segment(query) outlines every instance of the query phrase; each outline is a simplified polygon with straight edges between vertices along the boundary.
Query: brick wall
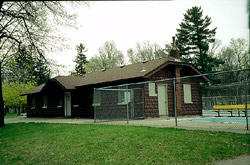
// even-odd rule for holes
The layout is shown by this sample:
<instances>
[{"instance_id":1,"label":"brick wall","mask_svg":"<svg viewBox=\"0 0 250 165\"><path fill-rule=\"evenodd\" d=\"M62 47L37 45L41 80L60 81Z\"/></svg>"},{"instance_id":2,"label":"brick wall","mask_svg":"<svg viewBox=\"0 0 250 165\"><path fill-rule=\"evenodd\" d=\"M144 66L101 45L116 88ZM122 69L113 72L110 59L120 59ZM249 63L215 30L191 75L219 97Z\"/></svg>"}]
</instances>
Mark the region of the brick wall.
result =
<instances>
[{"instance_id":1,"label":"brick wall","mask_svg":"<svg viewBox=\"0 0 250 165\"><path fill-rule=\"evenodd\" d=\"M178 116L189 115L201 115L202 113L202 105L200 88L199 83L202 79L194 79L190 78L192 79L182 80L176 80L176 98L177 110ZM175 71L175 66L167 66L149 78L144 81L150 81L159 80L167 78L177 77L184 76L191 74L193 74L191 70L186 68L182 69L178 67L177 66ZM145 84L144 87L145 94L144 98L145 104L145 116L148 117L159 117L158 102L158 96L154 96L149 96L149 93L148 84ZM160 84L167 84L168 98L168 110L169 116L174 116L174 103L173 82L172 80L170 81L160 82L156 83L155 87L156 89L155 90L157 94L158 95L157 90L157 85ZM183 84L191 84L192 101L193 103L184 104L184 99Z\"/></svg>"}]
</instances>

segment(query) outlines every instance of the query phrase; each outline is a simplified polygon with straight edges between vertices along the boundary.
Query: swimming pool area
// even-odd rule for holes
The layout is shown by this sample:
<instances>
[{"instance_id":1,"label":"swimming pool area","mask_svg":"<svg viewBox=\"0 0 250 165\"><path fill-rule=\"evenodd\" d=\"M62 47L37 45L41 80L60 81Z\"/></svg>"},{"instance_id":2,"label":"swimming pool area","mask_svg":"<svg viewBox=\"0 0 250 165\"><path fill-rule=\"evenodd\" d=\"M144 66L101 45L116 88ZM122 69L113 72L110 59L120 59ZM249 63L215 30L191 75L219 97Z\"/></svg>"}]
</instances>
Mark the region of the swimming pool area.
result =
<instances>
[{"instance_id":1,"label":"swimming pool area","mask_svg":"<svg viewBox=\"0 0 250 165\"><path fill-rule=\"evenodd\" d=\"M202 110L202 115L213 114L216 116L217 114L217 112L213 112L212 110ZM240 113L241 116L246 114L244 113L246 112L240 112L234 111L232 112L234 115L238 115ZM230 115L231 113L227 111L223 111L219 113L222 114L226 114Z\"/></svg>"},{"instance_id":2,"label":"swimming pool area","mask_svg":"<svg viewBox=\"0 0 250 165\"><path fill-rule=\"evenodd\" d=\"M178 121L183 121L200 122L206 122L210 123L208 122L223 123L239 123L243 124L246 123L246 118L244 117L201 117L197 118L178 118ZM176 119L171 119L169 120L160 120L163 121L173 121ZM248 118L248 123L250 123L250 118Z\"/></svg>"}]
</instances>

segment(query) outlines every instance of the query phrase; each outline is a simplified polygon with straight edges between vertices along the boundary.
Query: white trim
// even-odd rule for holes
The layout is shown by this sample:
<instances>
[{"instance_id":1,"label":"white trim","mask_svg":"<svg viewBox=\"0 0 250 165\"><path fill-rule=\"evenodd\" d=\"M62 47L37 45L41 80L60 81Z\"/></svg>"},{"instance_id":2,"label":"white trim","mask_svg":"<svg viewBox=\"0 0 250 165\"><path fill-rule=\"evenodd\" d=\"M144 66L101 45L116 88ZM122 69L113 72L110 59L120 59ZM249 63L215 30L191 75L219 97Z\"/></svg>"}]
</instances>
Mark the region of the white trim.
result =
<instances>
[{"instance_id":1,"label":"white trim","mask_svg":"<svg viewBox=\"0 0 250 165\"><path fill-rule=\"evenodd\" d=\"M118 91L118 101L117 105L123 105L131 102L131 91L129 90L130 91L127 90L125 91Z\"/></svg>"},{"instance_id":2,"label":"white trim","mask_svg":"<svg viewBox=\"0 0 250 165\"><path fill-rule=\"evenodd\" d=\"M102 104L99 103L95 103L97 104L92 104L92 106L100 106Z\"/></svg>"},{"instance_id":3,"label":"white trim","mask_svg":"<svg viewBox=\"0 0 250 165\"><path fill-rule=\"evenodd\" d=\"M155 88L155 83L150 83L148 84L149 92L149 96L157 96Z\"/></svg>"},{"instance_id":4,"label":"white trim","mask_svg":"<svg viewBox=\"0 0 250 165\"><path fill-rule=\"evenodd\" d=\"M127 105L127 103L125 102L120 102L122 103L117 103L117 105Z\"/></svg>"},{"instance_id":5,"label":"white trim","mask_svg":"<svg viewBox=\"0 0 250 165\"><path fill-rule=\"evenodd\" d=\"M193 103L192 100L192 95L191 84L183 84L183 88L184 102L186 104L192 104Z\"/></svg>"},{"instance_id":6,"label":"white trim","mask_svg":"<svg viewBox=\"0 0 250 165\"><path fill-rule=\"evenodd\" d=\"M168 116L169 115L168 106L169 106L168 99L168 84L157 84L158 98L158 107L159 115L162 116L166 116L164 115ZM159 88L161 86L165 87L165 92L164 90L165 94L165 101L164 99L165 105L165 110L162 111L164 112L163 115L161 110L163 109L160 110L160 104L163 103L159 100L161 99L160 92L161 92Z\"/></svg>"}]
</instances>

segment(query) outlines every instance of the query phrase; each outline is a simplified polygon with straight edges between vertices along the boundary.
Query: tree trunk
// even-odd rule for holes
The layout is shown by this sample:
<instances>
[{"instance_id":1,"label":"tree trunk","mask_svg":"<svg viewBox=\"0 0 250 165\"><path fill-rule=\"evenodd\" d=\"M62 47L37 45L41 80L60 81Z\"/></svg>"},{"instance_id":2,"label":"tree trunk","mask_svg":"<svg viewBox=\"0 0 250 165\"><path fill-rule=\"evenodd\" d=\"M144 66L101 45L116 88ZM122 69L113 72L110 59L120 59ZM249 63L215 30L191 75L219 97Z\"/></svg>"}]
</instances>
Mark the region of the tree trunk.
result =
<instances>
[{"instance_id":1,"label":"tree trunk","mask_svg":"<svg viewBox=\"0 0 250 165\"><path fill-rule=\"evenodd\" d=\"M21 113L21 109L20 104L17 108L18 112L17 113L19 116Z\"/></svg>"},{"instance_id":2,"label":"tree trunk","mask_svg":"<svg viewBox=\"0 0 250 165\"><path fill-rule=\"evenodd\" d=\"M0 127L3 127L4 125L4 104L2 92L2 77L1 62L0 64Z\"/></svg>"},{"instance_id":3,"label":"tree trunk","mask_svg":"<svg viewBox=\"0 0 250 165\"><path fill-rule=\"evenodd\" d=\"M4 1L0 1L0 11L1 11L3 4Z\"/></svg>"}]
</instances>

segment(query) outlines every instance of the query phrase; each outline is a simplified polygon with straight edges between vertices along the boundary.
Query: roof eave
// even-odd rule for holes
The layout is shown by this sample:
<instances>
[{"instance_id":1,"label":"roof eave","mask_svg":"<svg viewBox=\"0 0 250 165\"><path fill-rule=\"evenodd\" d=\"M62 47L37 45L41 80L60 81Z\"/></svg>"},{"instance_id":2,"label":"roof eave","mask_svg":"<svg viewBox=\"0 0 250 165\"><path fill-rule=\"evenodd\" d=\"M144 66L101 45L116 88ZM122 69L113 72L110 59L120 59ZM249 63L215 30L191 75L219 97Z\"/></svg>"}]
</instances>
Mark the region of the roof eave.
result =
<instances>
[{"instance_id":1,"label":"roof eave","mask_svg":"<svg viewBox=\"0 0 250 165\"><path fill-rule=\"evenodd\" d=\"M162 69L168 65L172 65L171 64L175 65L188 66L192 68L198 75L202 75L202 73L191 64L180 62L169 61L165 63L155 69L149 73L144 76L144 78L148 78L152 76L154 74ZM201 76L208 82L210 82L210 80L205 76Z\"/></svg>"}]
</instances>

